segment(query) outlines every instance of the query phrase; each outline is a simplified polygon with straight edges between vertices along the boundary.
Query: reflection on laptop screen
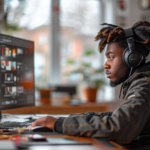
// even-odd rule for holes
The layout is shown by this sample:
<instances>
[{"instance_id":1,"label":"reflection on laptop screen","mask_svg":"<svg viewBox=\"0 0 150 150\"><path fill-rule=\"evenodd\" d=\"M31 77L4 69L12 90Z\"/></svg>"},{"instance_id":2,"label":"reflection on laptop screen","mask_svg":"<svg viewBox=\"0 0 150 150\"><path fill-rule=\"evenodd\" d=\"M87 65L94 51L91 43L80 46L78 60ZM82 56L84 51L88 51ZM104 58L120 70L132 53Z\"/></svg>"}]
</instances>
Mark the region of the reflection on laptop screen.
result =
<instances>
[{"instance_id":1,"label":"reflection on laptop screen","mask_svg":"<svg viewBox=\"0 0 150 150\"><path fill-rule=\"evenodd\" d=\"M0 109L2 110L21 107L30 106L34 106L34 58L34 42L5 35L1 34L0 35Z\"/></svg>"}]
</instances>

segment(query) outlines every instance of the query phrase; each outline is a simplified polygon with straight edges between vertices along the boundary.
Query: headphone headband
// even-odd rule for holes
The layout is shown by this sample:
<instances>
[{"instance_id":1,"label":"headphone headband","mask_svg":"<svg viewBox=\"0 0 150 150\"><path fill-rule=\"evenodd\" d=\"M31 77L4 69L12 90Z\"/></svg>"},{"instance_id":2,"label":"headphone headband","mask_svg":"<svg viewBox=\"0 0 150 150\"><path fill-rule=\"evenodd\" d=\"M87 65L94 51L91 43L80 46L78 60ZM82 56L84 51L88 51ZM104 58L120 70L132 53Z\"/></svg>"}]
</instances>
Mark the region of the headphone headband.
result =
<instances>
[{"instance_id":1,"label":"headphone headband","mask_svg":"<svg viewBox=\"0 0 150 150\"><path fill-rule=\"evenodd\" d=\"M132 53L135 49L134 38L134 36L132 28L127 28L123 31L125 31L125 37L127 40L128 45L129 49L129 51L130 49Z\"/></svg>"},{"instance_id":2,"label":"headphone headband","mask_svg":"<svg viewBox=\"0 0 150 150\"><path fill-rule=\"evenodd\" d=\"M134 35L132 28L127 28L123 30L125 31L125 37L128 38L129 37L133 37Z\"/></svg>"}]
</instances>

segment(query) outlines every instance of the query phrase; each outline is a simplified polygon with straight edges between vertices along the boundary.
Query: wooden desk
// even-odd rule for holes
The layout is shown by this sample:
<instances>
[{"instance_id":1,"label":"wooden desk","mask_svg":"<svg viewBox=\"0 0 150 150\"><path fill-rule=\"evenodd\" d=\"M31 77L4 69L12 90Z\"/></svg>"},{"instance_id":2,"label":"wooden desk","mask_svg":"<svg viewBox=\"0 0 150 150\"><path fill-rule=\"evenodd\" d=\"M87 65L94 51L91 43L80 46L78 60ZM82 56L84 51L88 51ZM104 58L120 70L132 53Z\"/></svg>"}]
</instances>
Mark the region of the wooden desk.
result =
<instances>
[{"instance_id":1,"label":"wooden desk","mask_svg":"<svg viewBox=\"0 0 150 150\"><path fill-rule=\"evenodd\" d=\"M78 141L85 142L89 142L93 144L91 145L86 145L87 148L93 150L93 149L96 150L128 150L125 148L123 148L119 145L114 142L110 141L109 142L104 139L103 138L103 142L99 142L92 138L82 137L69 136L65 135L41 135L43 136L51 138L71 138ZM73 145L68 146L73 150L76 150L77 147ZM22 135L22 137L26 137L28 135ZM68 144L67 146L64 146L64 148L66 147L67 150ZM41 148L44 150L44 147ZM56 149L57 149L56 145L55 148ZM80 146L81 148L83 147L81 146ZM62 144L61 147L62 149ZM78 144L77 146L79 146ZM82 150L84 150L83 148Z\"/></svg>"},{"instance_id":2,"label":"wooden desk","mask_svg":"<svg viewBox=\"0 0 150 150\"><path fill-rule=\"evenodd\" d=\"M87 104L83 104L76 106L67 104L65 105L51 106L50 104L38 106L30 107L25 107L14 109L6 110L2 111L2 113L19 114L66 114L79 113L91 111L94 112L106 112L108 110L106 105L102 105L99 103L85 103Z\"/></svg>"},{"instance_id":3,"label":"wooden desk","mask_svg":"<svg viewBox=\"0 0 150 150\"><path fill-rule=\"evenodd\" d=\"M114 142L105 140L106 139L102 139L102 140L98 142L98 141L92 138L82 137L71 136L60 134L62 133L52 132L47 133L49 132L41 132L43 133L30 131L26 131L24 132L19 136L22 137L28 137L29 135L38 134L40 133L42 136L54 138L71 138L78 141L85 142L90 142L93 144L91 145L87 145L87 148L89 149L81 149L84 150L127 150L126 148L122 148L121 146ZM77 149L75 148L78 148L73 145L69 146L71 148L69 149L75 150ZM65 149L65 146L63 146L65 150L68 150L68 144ZM41 148L44 150L44 147ZM28 118L30 116L29 114ZM56 146L55 149L57 149ZM16 135L18 134L17 132ZM60 149L62 150L62 148Z\"/></svg>"}]
</instances>

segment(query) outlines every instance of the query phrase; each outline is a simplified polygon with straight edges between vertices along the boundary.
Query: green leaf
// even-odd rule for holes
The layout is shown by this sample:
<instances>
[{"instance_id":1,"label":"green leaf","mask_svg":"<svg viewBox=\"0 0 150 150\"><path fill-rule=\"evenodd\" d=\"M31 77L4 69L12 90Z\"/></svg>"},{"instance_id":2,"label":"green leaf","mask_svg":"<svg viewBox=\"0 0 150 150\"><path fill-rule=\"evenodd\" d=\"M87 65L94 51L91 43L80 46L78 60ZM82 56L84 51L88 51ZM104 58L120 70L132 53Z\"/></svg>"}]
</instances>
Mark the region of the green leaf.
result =
<instances>
[{"instance_id":1,"label":"green leaf","mask_svg":"<svg viewBox=\"0 0 150 150\"><path fill-rule=\"evenodd\" d=\"M104 68L99 68L101 69L95 69L93 73L91 74L103 74L104 72Z\"/></svg>"},{"instance_id":2,"label":"green leaf","mask_svg":"<svg viewBox=\"0 0 150 150\"><path fill-rule=\"evenodd\" d=\"M95 81L95 86L98 88L100 88L104 85L106 85L106 82L104 80L100 79L96 80Z\"/></svg>"},{"instance_id":3,"label":"green leaf","mask_svg":"<svg viewBox=\"0 0 150 150\"><path fill-rule=\"evenodd\" d=\"M70 72L65 73L65 75L77 74L78 73L84 74L84 70L81 68L74 70Z\"/></svg>"},{"instance_id":4,"label":"green leaf","mask_svg":"<svg viewBox=\"0 0 150 150\"><path fill-rule=\"evenodd\" d=\"M95 53L95 51L91 49L87 50L84 52L84 55L89 56Z\"/></svg>"},{"instance_id":5,"label":"green leaf","mask_svg":"<svg viewBox=\"0 0 150 150\"><path fill-rule=\"evenodd\" d=\"M81 64L83 67L90 68L91 66L91 64L89 63L83 63Z\"/></svg>"},{"instance_id":6,"label":"green leaf","mask_svg":"<svg viewBox=\"0 0 150 150\"><path fill-rule=\"evenodd\" d=\"M5 26L3 26L3 29L6 31L12 30L13 31L19 31L21 29L15 24L5 24Z\"/></svg>"},{"instance_id":7,"label":"green leaf","mask_svg":"<svg viewBox=\"0 0 150 150\"><path fill-rule=\"evenodd\" d=\"M67 64L75 64L75 61L72 59L68 59L67 62Z\"/></svg>"}]
</instances>

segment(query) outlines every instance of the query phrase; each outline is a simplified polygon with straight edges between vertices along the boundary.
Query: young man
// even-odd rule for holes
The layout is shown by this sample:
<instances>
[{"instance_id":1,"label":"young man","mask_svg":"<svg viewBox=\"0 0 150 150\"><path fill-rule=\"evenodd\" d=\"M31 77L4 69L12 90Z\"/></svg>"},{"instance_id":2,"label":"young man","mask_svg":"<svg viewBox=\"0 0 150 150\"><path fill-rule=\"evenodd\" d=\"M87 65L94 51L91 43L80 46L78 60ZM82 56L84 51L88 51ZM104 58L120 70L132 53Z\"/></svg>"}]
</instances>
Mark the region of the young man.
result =
<instances>
[{"instance_id":1,"label":"young man","mask_svg":"<svg viewBox=\"0 0 150 150\"><path fill-rule=\"evenodd\" d=\"M37 125L41 125L62 133L69 135L75 136L94 137L99 137L111 139L119 144L124 145L134 141L143 144L150 144L149 139L148 141L142 140L150 134L150 63L145 63L145 57L149 54L150 46L150 23L145 21L139 21L128 30L125 30L115 25L107 24L102 24L107 26L101 29L98 34L95 38L95 40L100 40L99 47L99 51L102 52L107 43L108 46L105 54L107 58L107 60L104 65L104 69L106 69L106 75L110 80L110 85L113 87L123 82L121 90L122 91L123 101L117 108L114 112L106 112L98 113L90 112L78 114L73 114L66 118L61 118L57 119L51 116L44 117L37 120L38 121L33 122L32 127Z\"/></svg>"}]
</instances>

